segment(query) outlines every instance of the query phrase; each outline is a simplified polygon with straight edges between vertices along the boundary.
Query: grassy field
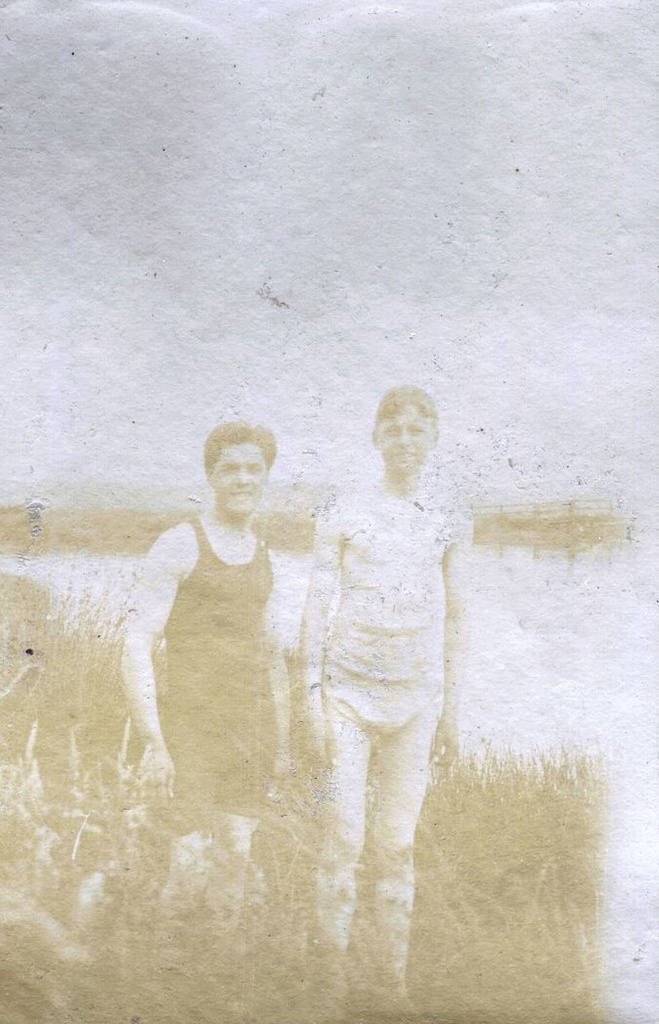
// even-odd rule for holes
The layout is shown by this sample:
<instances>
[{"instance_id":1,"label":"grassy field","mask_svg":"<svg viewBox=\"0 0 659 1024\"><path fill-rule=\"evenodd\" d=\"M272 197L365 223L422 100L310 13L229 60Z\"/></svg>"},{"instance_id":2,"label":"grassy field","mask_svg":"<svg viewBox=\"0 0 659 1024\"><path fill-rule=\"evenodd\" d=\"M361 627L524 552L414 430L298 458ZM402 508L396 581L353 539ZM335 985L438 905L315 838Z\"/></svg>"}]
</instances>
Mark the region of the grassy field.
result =
<instances>
[{"instance_id":1,"label":"grassy field","mask_svg":"<svg viewBox=\"0 0 659 1024\"><path fill-rule=\"evenodd\" d=\"M135 764L139 752L128 723L118 675L122 623L65 599L43 629L41 661L5 699L4 759L0 766L1 835L0 918L4 924L0 978L0 1004L11 1023L150 1024L221 1024L234 1020L306 1024L323 1019L310 980L307 952L314 859L320 838L322 773L296 774L255 844L261 871L251 878L246 925L239 936L220 926L203 906L192 904L175 918L164 913L159 894L166 877L170 836L166 817L140 793ZM573 750L556 756L526 761L512 754L462 759L441 774L429 792L419 830L416 859L418 885L410 973L412 993L422 1019L464 1024L541 1021L551 1024L588 1024L597 1020L598 887L602 813L599 766ZM377 988L373 954L378 941L369 915L368 850L353 954L358 971Z\"/></svg>"}]
</instances>

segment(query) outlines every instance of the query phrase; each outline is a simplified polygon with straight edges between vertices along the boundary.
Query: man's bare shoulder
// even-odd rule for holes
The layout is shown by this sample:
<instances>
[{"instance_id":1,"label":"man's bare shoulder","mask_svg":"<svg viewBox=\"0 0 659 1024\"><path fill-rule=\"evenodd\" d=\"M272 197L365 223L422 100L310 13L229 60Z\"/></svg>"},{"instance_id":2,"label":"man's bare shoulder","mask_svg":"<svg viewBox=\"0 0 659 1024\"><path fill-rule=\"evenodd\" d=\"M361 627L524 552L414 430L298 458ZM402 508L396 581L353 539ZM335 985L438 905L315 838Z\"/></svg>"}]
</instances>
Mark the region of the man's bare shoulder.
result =
<instances>
[{"instance_id":1,"label":"man's bare shoulder","mask_svg":"<svg viewBox=\"0 0 659 1024\"><path fill-rule=\"evenodd\" d=\"M189 522L184 522L167 530L157 538L146 557L145 564L146 573L155 572L182 578L192 572L199 555L196 533L193 524Z\"/></svg>"},{"instance_id":2,"label":"man's bare shoulder","mask_svg":"<svg viewBox=\"0 0 659 1024\"><path fill-rule=\"evenodd\" d=\"M441 475L437 478L426 480L420 499L433 521L447 548L457 543L469 546L472 528L472 516L469 504L456 485L449 477Z\"/></svg>"},{"instance_id":3,"label":"man's bare shoulder","mask_svg":"<svg viewBox=\"0 0 659 1024\"><path fill-rule=\"evenodd\" d=\"M450 542L445 549L443 560L443 568L446 581L451 584L454 588L462 590L467 584L471 576L473 561L473 548L468 538L461 537Z\"/></svg>"},{"instance_id":4,"label":"man's bare shoulder","mask_svg":"<svg viewBox=\"0 0 659 1024\"><path fill-rule=\"evenodd\" d=\"M372 488L364 487L358 490L343 484L328 489L318 515L318 529L321 537L346 539L358 532L368 518L378 507L377 498Z\"/></svg>"},{"instance_id":5,"label":"man's bare shoulder","mask_svg":"<svg viewBox=\"0 0 659 1024\"><path fill-rule=\"evenodd\" d=\"M316 519L317 529L323 533L332 533L337 531L340 526L344 506L343 495L343 491L335 486L328 486L323 495L322 500L316 509Z\"/></svg>"}]
</instances>

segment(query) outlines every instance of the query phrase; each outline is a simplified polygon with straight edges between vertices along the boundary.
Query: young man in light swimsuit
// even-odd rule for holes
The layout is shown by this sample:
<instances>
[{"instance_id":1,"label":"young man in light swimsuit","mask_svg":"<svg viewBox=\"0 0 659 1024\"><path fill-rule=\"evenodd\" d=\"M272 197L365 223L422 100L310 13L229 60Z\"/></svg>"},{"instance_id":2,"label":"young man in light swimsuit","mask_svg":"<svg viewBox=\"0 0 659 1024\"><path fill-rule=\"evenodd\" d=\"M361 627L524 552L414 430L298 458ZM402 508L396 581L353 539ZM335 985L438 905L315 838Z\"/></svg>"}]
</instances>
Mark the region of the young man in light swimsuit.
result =
<instances>
[{"instance_id":1,"label":"young man in light swimsuit","mask_svg":"<svg viewBox=\"0 0 659 1024\"><path fill-rule=\"evenodd\" d=\"M385 952L385 972L381 973L388 999L406 1003L406 973L414 887L413 845L433 757L456 755L456 694L466 650L461 591L465 565L450 524L453 511L424 496L421 474L438 439L437 412L432 398L419 388L399 386L384 395L377 412L372 439L384 462L384 474L378 485L353 495L330 508L318 526L315 562L303 626L303 654L313 731L318 749L327 749L333 770L326 835L317 880L317 911L320 942L334 965L344 963L356 901L356 872L365 842L367 790L374 796L373 846L377 860L375 895L378 930Z\"/></svg>"}]
</instances>

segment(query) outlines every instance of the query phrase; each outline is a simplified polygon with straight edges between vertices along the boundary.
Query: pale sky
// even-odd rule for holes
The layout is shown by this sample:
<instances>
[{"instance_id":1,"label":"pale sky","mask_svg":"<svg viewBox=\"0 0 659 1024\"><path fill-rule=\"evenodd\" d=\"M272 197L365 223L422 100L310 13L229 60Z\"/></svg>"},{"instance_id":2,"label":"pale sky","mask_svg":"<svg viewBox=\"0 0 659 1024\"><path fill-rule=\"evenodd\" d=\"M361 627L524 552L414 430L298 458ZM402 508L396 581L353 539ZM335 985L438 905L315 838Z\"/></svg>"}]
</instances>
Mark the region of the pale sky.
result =
<instances>
[{"instance_id":1,"label":"pale sky","mask_svg":"<svg viewBox=\"0 0 659 1024\"><path fill-rule=\"evenodd\" d=\"M202 485L200 447L208 430L224 416L245 415L273 425L281 441L277 479L333 479L368 457L371 417L383 389L406 380L429 387L440 405L444 430L438 458L452 466L472 498L499 502L605 495L634 507L647 501L657 457L655 325L650 305L656 159L646 140L653 106L649 17L640 3L459 5L408 3L404 9L355 3L177 4L179 15L166 17L153 5L73 3L32 20L27 2L8 6L0 39L3 156L0 343L4 354L1 501L94 479L157 487Z\"/></svg>"}]
</instances>

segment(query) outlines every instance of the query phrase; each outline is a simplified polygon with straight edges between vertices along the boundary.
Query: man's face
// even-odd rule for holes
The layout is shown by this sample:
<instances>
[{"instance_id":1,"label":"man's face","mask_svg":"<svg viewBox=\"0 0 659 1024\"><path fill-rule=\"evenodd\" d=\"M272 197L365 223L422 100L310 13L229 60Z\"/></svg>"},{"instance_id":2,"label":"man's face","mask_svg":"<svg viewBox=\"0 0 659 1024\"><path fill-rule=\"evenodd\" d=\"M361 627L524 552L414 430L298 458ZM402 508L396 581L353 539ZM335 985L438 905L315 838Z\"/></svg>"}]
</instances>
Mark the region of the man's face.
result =
<instances>
[{"instance_id":1,"label":"man's face","mask_svg":"<svg viewBox=\"0 0 659 1024\"><path fill-rule=\"evenodd\" d=\"M402 408L379 423L376 428L374 436L374 443L381 453L388 471L395 474L406 476L418 472L423 466L430 452L437 442L437 428L433 421L419 412L413 404Z\"/></svg>"},{"instance_id":2,"label":"man's face","mask_svg":"<svg viewBox=\"0 0 659 1024\"><path fill-rule=\"evenodd\" d=\"M232 517L246 518L258 509L261 503L264 486L267 480L268 470L261 450L258 445L247 443L228 446L224 448L209 477L209 481L215 493L217 507L225 511Z\"/></svg>"}]
</instances>

